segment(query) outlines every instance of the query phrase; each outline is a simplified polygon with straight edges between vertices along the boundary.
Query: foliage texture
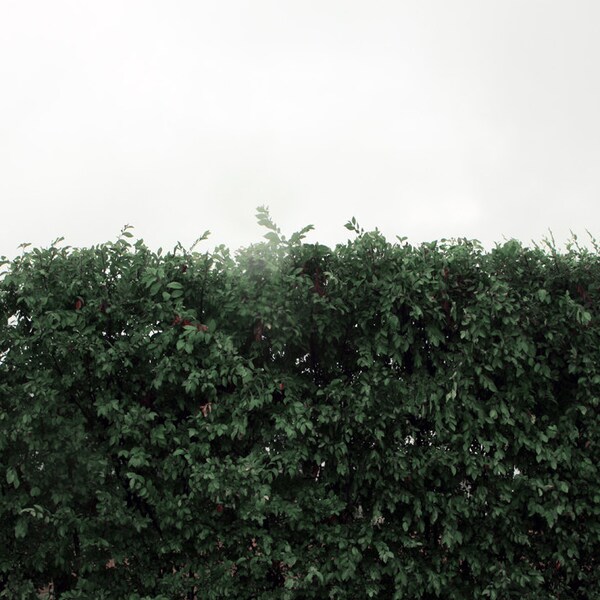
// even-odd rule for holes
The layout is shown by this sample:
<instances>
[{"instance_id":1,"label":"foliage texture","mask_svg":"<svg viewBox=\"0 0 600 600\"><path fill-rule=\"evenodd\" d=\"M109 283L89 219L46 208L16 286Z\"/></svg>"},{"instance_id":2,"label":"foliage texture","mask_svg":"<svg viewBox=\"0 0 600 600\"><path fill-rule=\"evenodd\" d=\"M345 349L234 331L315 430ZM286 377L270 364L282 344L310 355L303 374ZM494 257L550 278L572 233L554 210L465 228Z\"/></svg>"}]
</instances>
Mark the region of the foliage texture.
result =
<instances>
[{"instance_id":1,"label":"foliage texture","mask_svg":"<svg viewBox=\"0 0 600 600\"><path fill-rule=\"evenodd\" d=\"M178 598L401 599L600 599L600 321L600 263L598 253L572 243L561 253L550 242L529 249L513 239L486 252L477 242L460 239L411 246L404 238L390 244L378 231L364 232L353 219L347 225L355 239L334 248L304 242L310 226L286 239L264 209L259 209L258 221L268 229L266 240L232 254L223 246L204 253L178 246L172 253L153 252L125 228L117 241L89 248L52 247L29 250L5 265L0 285L0 598L36 599L40 588L52 581L57 599L163 600Z\"/></svg>"}]
</instances>

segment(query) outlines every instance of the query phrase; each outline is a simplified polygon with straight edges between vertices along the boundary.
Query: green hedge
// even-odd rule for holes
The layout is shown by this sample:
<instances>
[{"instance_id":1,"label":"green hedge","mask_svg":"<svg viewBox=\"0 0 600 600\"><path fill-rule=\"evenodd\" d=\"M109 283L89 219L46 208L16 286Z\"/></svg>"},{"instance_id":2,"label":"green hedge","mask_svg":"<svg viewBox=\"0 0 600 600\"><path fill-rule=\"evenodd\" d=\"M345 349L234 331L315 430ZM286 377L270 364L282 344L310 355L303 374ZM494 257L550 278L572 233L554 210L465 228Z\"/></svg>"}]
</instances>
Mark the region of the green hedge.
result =
<instances>
[{"instance_id":1,"label":"green hedge","mask_svg":"<svg viewBox=\"0 0 600 600\"><path fill-rule=\"evenodd\" d=\"M400 239L394 244L350 221L354 240L334 248L304 242L308 227L286 240L261 208L258 221L269 229L267 240L232 254L223 246L206 253L180 247L167 254L152 251L125 229L117 241L90 248L36 248L7 263L0 285L0 598L36 598L36 590L52 581L59 599L139 599L218 598L586 599L600 598L600 422L598 415L600 392L600 254L572 243L561 253L550 244L528 248L513 240L486 252L478 243L462 239L413 246Z\"/></svg>"}]
</instances>

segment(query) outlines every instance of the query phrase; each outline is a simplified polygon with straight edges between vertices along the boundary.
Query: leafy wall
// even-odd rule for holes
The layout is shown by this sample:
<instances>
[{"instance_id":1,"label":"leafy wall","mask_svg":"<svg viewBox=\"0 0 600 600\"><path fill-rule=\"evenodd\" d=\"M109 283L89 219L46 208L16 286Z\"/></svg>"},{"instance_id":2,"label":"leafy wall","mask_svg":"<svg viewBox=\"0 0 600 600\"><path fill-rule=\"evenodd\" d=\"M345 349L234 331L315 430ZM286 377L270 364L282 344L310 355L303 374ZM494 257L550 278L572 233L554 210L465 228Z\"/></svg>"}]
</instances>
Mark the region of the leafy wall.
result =
<instances>
[{"instance_id":1,"label":"leafy wall","mask_svg":"<svg viewBox=\"0 0 600 600\"><path fill-rule=\"evenodd\" d=\"M355 239L333 249L302 241L308 227L286 240L262 209L258 220L269 229L266 241L232 254L223 246L205 253L179 247L167 254L152 251L125 230L117 241L83 249L53 247L31 250L6 265L0 283L0 597L35 598L34 591L51 581L61 599L285 598L591 599L600 597L600 421L598 415L600 392L600 254L572 244L562 254L552 246L527 248L512 240L486 253L476 242L458 240L412 246L402 239L393 244L350 221Z\"/></svg>"}]
</instances>

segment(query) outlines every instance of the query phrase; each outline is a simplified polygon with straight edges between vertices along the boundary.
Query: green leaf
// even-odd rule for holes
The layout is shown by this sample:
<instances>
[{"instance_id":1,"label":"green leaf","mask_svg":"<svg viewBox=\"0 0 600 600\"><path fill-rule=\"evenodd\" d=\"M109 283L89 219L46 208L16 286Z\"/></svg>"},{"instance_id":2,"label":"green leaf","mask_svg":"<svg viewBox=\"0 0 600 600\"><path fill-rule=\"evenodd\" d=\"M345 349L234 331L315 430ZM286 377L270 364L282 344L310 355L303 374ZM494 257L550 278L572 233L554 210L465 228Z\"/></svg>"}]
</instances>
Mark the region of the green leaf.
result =
<instances>
[{"instance_id":1,"label":"green leaf","mask_svg":"<svg viewBox=\"0 0 600 600\"><path fill-rule=\"evenodd\" d=\"M6 475L6 480L8 484L12 484L17 489L20 485L20 479L19 479L17 471L13 467L9 467L7 470Z\"/></svg>"},{"instance_id":2,"label":"green leaf","mask_svg":"<svg viewBox=\"0 0 600 600\"><path fill-rule=\"evenodd\" d=\"M264 237L268 240L274 243L280 243L281 240L277 233L273 232L269 232L262 237Z\"/></svg>"},{"instance_id":3,"label":"green leaf","mask_svg":"<svg viewBox=\"0 0 600 600\"><path fill-rule=\"evenodd\" d=\"M27 535L28 527L28 523L25 518L21 518L16 521L15 527L15 537L18 539L23 538Z\"/></svg>"}]
</instances>

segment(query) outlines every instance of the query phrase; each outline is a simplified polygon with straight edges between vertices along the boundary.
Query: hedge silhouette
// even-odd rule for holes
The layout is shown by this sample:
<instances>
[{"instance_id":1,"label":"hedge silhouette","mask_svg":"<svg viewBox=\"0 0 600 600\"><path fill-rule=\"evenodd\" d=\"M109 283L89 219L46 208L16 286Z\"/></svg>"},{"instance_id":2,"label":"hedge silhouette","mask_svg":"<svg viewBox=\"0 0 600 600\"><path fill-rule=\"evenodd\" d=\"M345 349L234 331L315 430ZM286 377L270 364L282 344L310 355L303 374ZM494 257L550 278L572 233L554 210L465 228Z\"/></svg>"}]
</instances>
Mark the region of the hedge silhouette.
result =
<instances>
[{"instance_id":1,"label":"hedge silhouette","mask_svg":"<svg viewBox=\"0 0 600 600\"><path fill-rule=\"evenodd\" d=\"M476 242L463 239L412 245L400 238L393 244L349 221L355 239L334 248L304 242L308 227L286 239L262 208L257 219L268 229L265 240L233 255L223 246L204 253L178 246L172 253L153 252L125 228L117 241L94 247L34 249L7 263L0 279L0 598L37 598L37 590L51 582L59 600L78 599L272 598L519 599L591 599L600 597L599 399L600 395L600 265L597 245L592 252L572 242L562 254L550 243L528 249L514 239L487 252Z\"/></svg>"}]
</instances>

